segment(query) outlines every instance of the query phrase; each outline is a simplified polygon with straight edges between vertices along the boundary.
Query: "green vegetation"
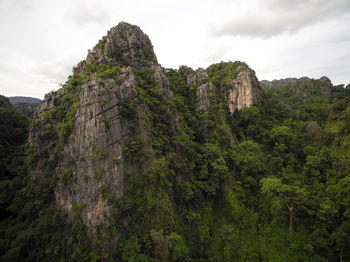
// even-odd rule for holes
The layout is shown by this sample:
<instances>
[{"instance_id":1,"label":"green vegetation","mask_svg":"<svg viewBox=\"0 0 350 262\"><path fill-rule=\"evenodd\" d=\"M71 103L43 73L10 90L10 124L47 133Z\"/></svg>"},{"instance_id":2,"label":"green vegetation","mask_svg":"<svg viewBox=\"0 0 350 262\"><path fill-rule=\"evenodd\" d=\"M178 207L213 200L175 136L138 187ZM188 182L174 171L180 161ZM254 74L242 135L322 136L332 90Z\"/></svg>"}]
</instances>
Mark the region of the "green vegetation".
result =
<instances>
[{"instance_id":1,"label":"green vegetation","mask_svg":"<svg viewBox=\"0 0 350 262\"><path fill-rule=\"evenodd\" d=\"M107 98L105 98L101 101L100 106L103 107L105 107L103 106L109 102L109 99Z\"/></svg>"},{"instance_id":2,"label":"green vegetation","mask_svg":"<svg viewBox=\"0 0 350 262\"><path fill-rule=\"evenodd\" d=\"M60 180L62 184L63 183L65 185L67 185L70 181L71 183L72 175L71 171L66 168L62 173L60 176Z\"/></svg>"},{"instance_id":3,"label":"green vegetation","mask_svg":"<svg viewBox=\"0 0 350 262\"><path fill-rule=\"evenodd\" d=\"M89 173L85 172L83 174L83 179L86 183L88 180L88 174Z\"/></svg>"},{"instance_id":4,"label":"green vegetation","mask_svg":"<svg viewBox=\"0 0 350 262\"><path fill-rule=\"evenodd\" d=\"M105 171L103 168L100 170L95 169L94 174L95 179L98 181L99 181L101 180L103 175L105 172Z\"/></svg>"},{"instance_id":5,"label":"green vegetation","mask_svg":"<svg viewBox=\"0 0 350 262\"><path fill-rule=\"evenodd\" d=\"M107 79L116 77L117 74L120 70L121 69L117 66L113 66L110 68L106 67L108 68L100 69L97 73L97 77L104 80Z\"/></svg>"},{"instance_id":6,"label":"green vegetation","mask_svg":"<svg viewBox=\"0 0 350 262\"><path fill-rule=\"evenodd\" d=\"M108 153L108 149L106 148L103 149L99 152L98 157L100 159L105 159L107 157Z\"/></svg>"},{"instance_id":7,"label":"green vegetation","mask_svg":"<svg viewBox=\"0 0 350 262\"><path fill-rule=\"evenodd\" d=\"M215 64L212 65L208 67L207 72L211 79L211 80L215 85L221 92L227 90L234 85L232 80L236 78L239 73L244 70L249 68L248 65L243 62L235 61L237 62L223 62Z\"/></svg>"},{"instance_id":8,"label":"green vegetation","mask_svg":"<svg viewBox=\"0 0 350 262\"><path fill-rule=\"evenodd\" d=\"M25 144L28 132L28 123L16 112L4 103L0 105L1 112L5 112L1 117L1 133L4 139L1 143L0 151L7 154L13 160L9 161L1 155L1 160L5 159L4 166L0 168L1 172L9 170L9 175L1 175L1 192L0 201L4 216L0 220L0 261L42 261L46 260L57 261L59 257L65 257L67 253L71 260L87 261L96 255L89 255L88 248L92 245L86 234L86 230L77 212L72 220L67 223L55 200L54 191L61 181L62 186L69 186L72 176L69 166L75 164L69 159L63 159L62 152L64 145L68 143L75 121L75 113L78 107L78 96L84 80L80 76L74 75L68 78L67 82L63 85L64 93L56 107L42 114L40 122L34 120L33 125L39 133L36 139L30 147ZM58 174L55 169L60 162L66 163L68 167ZM29 177L27 170L41 170L40 174Z\"/></svg>"},{"instance_id":9,"label":"green vegetation","mask_svg":"<svg viewBox=\"0 0 350 262\"><path fill-rule=\"evenodd\" d=\"M105 131L109 130L110 126L110 124L109 119L104 119Z\"/></svg>"},{"instance_id":10,"label":"green vegetation","mask_svg":"<svg viewBox=\"0 0 350 262\"><path fill-rule=\"evenodd\" d=\"M123 152L130 163L138 163L139 169L125 178L127 186L125 195L116 201L114 219L125 223L111 224L109 230L112 238L112 232L124 232L119 240L121 245L113 250L111 255L113 259L149 261L258 261L328 261L349 260L350 256L347 250L350 230L347 214L349 207L346 183L350 169L348 141L347 114L350 101L347 89L332 88L330 97L317 90L318 81L313 83L313 89L304 88L307 100L297 100L299 88L291 86L266 90L257 104L230 115L221 92L217 92L207 112L197 112L193 103L196 90L188 87L186 77L194 72L184 66L178 70L167 70L175 97L169 102L156 95L151 78L145 71L139 74L143 89L140 93L141 105L146 108L146 116L141 116L147 121L153 152L156 158L151 166L145 167L142 163L148 159L135 155L145 146L138 140L131 142ZM240 68L245 64L221 64L211 67L209 74L216 88L226 88L228 81L220 71L224 68ZM179 124L173 127L169 113L177 112ZM231 71L234 76L238 71ZM337 97L333 96L336 89Z\"/></svg>"},{"instance_id":11,"label":"green vegetation","mask_svg":"<svg viewBox=\"0 0 350 262\"><path fill-rule=\"evenodd\" d=\"M0 255L7 251L8 245L7 238L5 233L8 224L13 218L15 211L10 208L16 198L17 190L18 192L23 184L23 178L25 175L25 157L27 146L25 145L28 134L29 124L26 117L22 114L16 111L7 98L0 96L0 193L0 206L1 210L0 217ZM35 158L36 154L31 156Z\"/></svg>"}]
</instances>

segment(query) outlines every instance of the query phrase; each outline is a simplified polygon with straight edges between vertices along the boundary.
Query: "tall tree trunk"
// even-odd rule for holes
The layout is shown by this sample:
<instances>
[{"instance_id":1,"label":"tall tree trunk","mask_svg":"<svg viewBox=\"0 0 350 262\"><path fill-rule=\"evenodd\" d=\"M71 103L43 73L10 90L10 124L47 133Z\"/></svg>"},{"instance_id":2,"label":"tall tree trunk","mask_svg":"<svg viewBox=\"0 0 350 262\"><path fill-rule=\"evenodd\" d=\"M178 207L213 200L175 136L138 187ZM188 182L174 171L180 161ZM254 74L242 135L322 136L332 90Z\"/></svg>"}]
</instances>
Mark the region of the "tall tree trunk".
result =
<instances>
[{"instance_id":1,"label":"tall tree trunk","mask_svg":"<svg viewBox=\"0 0 350 262\"><path fill-rule=\"evenodd\" d=\"M343 260L343 248L341 248L340 253L340 262L344 261Z\"/></svg>"},{"instance_id":2,"label":"tall tree trunk","mask_svg":"<svg viewBox=\"0 0 350 262\"><path fill-rule=\"evenodd\" d=\"M286 204L289 210L289 229L290 233L293 232L293 203L290 204L290 206L287 202Z\"/></svg>"},{"instance_id":3,"label":"tall tree trunk","mask_svg":"<svg viewBox=\"0 0 350 262\"><path fill-rule=\"evenodd\" d=\"M293 206L290 210L289 208L290 213L289 226L289 231L292 232L293 232Z\"/></svg>"}]
</instances>

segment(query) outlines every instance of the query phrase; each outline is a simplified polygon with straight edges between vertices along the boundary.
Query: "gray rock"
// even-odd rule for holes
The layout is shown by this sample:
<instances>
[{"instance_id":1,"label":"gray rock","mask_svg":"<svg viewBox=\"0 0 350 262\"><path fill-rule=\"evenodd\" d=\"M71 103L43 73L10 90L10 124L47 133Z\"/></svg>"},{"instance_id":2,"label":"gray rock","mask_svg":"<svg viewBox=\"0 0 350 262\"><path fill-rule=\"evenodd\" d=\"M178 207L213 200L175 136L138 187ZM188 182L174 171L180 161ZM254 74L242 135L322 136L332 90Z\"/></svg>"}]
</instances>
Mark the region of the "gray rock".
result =
<instances>
[{"instance_id":1,"label":"gray rock","mask_svg":"<svg viewBox=\"0 0 350 262\"><path fill-rule=\"evenodd\" d=\"M189 86L197 87L197 110L205 110L208 106L210 102L210 98L212 97L213 93L213 85L211 81L210 81L207 73L204 69L200 68L194 73L196 74L192 75L187 76L187 82Z\"/></svg>"},{"instance_id":2,"label":"gray rock","mask_svg":"<svg viewBox=\"0 0 350 262\"><path fill-rule=\"evenodd\" d=\"M232 87L228 91L226 95L227 100L230 112L233 113L237 110L240 110L249 106L256 102L259 96L260 92L259 84L254 72L250 68L241 70L235 79L232 79Z\"/></svg>"}]
</instances>

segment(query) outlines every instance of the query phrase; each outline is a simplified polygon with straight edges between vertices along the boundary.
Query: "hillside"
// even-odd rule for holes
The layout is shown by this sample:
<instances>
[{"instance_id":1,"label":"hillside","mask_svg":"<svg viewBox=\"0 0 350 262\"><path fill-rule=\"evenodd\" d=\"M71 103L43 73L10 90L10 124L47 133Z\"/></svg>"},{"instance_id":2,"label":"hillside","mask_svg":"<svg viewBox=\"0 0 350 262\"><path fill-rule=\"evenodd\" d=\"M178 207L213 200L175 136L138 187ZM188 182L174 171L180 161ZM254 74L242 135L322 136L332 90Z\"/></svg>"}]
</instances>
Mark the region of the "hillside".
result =
<instances>
[{"instance_id":1,"label":"hillside","mask_svg":"<svg viewBox=\"0 0 350 262\"><path fill-rule=\"evenodd\" d=\"M22 177L26 175L24 171L25 167L24 161L26 148L24 145L28 137L29 122L25 116L17 111L6 97L0 95L0 193L0 206L1 210L0 217L0 237L1 241L6 241L7 237L5 232L10 226L13 212L10 209L15 197L17 191L21 189L21 181ZM1 242L0 249L2 255L6 250L3 244L5 242Z\"/></svg>"},{"instance_id":2,"label":"hillside","mask_svg":"<svg viewBox=\"0 0 350 262\"><path fill-rule=\"evenodd\" d=\"M328 78L315 79L303 78L259 82L253 70L243 62L223 62L195 70L185 66L175 69L165 69L158 62L151 42L139 27L122 22L108 32L89 53L86 59L78 64L61 89L46 95L40 109L35 113L29 135L28 145L21 139L17 145L26 148L25 158L18 157L20 170L5 179L6 194L1 194L0 202L8 212L0 221L0 261L350 261L350 96L348 87L334 86ZM19 126L17 131L22 130L26 135L26 126ZM4 143L1 148L7 151L10 145ZM3 129L15 119L2 124Z\"/></svg>"}]
</instances>

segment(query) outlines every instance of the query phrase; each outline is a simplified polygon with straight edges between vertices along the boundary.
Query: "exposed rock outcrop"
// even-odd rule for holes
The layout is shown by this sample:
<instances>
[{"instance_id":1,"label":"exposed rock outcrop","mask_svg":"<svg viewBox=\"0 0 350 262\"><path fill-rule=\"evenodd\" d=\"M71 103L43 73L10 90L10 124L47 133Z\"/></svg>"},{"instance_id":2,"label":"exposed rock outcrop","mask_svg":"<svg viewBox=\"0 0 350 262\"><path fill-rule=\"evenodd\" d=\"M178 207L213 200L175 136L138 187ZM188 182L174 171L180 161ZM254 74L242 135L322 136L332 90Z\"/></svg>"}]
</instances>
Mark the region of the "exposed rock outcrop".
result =
<instances>
[{"instance_id":1,"label":"exposed rock outcrop","mask_svg":"<svg viewBox=\"0 0 350 262\"><path fill-rule=\"evenodd\" d=\"M128 65L139 66L145 63L157 63L157 59L154 53L152 44L147 35L143 33L141 29L137 26L122 22L115 27L111 28L106 36L102 38L92 51L90 51L86 59L86 63L89 64L93 62L106 63L112 59L116 59Z\"/></svg>"},{"instance_id":2,"label":"exposed rock outcrop","mask_svg":"<svg viewBox=\"0 0 350 262\"><path fill-rule=\"evenodd\" d=\"M69 181L59 183L55 190L56 201L69 217L73 216L74 208L80 205L82 221L92 230L107 220L110 208L107 200L113 197L119 197L123 195L123 178L125 172L131 172L133 168L132 164L127 164L123 155L123 147L128 144L130 135L134 132L122 118L119 106L123 103L132 104L139 96L138 89L140 85L135 74L137 70L150 72L151 76L154 80L157 88L164 90L164 94L168 99L173 96L169 88L169 82L162 67L157 64L152 45L149 39L138 27L124 23L120 24L111 30L88 55L86 61L81 62L74 70L74 75L81 78L85 79L77 95L77 106L70 135L63 148L62 159L54 170L59 177L66 177ZM46 96L39 111L36 115L30 137L31 144L36 146L39 151L48 147L47 143L40 141L43 126L50 124L57 131L61 125L52 120L52 116L60 107L64 106L70 91L64 87L57 92ZM102 75L97 72L90 73L93 64L108 65L113 69L108 76ZM45 166L39 162L32 170L32 177L41 177ZM145 132L144 121L140 118L137 124L141 132ZM145 110L140 108L135 102L135 110ZM48 153L53 156L53 151Z\"/></svg>"},{"instance_id":3,"label":"exposed rock outcrop","mask_svg":"<svg viewBox=\"0 0 350 262\"><path fill-rule=\"evenodd\" d=\"M210 103L210 99L213 94L213 85L211 81L210 82L209 77L207 73L204 69L200 68L199 68L194 75L189 75L187 78L187 82L189 86L196 86L197 88L197 109L200 110L205 110L209 104Z\"/></svg>"},{"instance_id":4,"label":"exposed rock outcrop","mask_svg":"<svg viewBox=\"0 0 350 262\"><path fill-rule=\"evenodd\" d=\"M235 79L233 79L233 88L230 88L227 94L227 99L229 107L230 113L234 113L235 110L239 110L248 107L256 101L259 95L260 90L258 81L253 71L249 69L245 69L240 71Z\"/></svg>"},{"instance_id":5,"label":"exposed rock outcrop","mask_svg":"<svg viewBox=\"0 0 350 262\"><path fill-rule=\"evenodd\" d=\"M239 61L234 62L223 62L216 64L212 65L206 69L210 78L214 85L222 95L225 99L228 105L230 113L234 113L237 109L238 110L248 107L258 100L258 98L261 91L261 88L253 70L250 69L247 64Z\"/></svg>"}]
</instances>

